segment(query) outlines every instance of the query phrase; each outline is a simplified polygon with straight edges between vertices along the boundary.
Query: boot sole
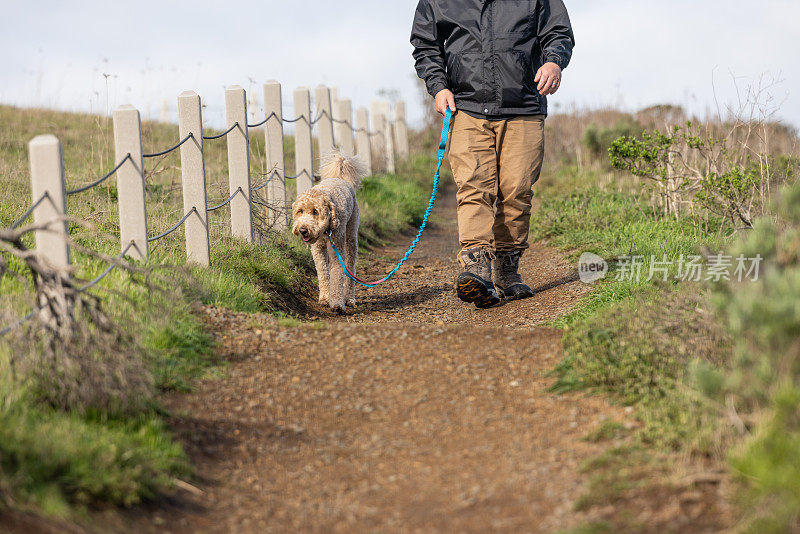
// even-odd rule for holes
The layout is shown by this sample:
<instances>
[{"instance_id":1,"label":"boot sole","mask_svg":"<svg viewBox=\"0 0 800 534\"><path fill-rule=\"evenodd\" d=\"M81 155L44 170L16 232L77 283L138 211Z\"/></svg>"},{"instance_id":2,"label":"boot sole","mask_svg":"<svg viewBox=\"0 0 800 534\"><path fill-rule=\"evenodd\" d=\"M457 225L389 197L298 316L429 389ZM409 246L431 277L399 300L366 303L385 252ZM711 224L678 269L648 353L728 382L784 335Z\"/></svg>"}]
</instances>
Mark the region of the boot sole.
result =
<instances>
[{"instance_id":1,"label":"boot sole","mask_svg":"<svg viewBox=\"0 0 800 534\"><path fill-rule=\"evenodd\" d=\"M508 301L508 302L530 298L534 296L534 294L532 290L526 286L527 290L523 293L517 295L508 293L509 290L517 286L512 286L504 290L498 287L497 288L498 292L504 300Z\"/></svg>"},{"instance_id":2,"label":"boot sole","mask_svg":"<svg viewBox=\"0 0 800 534\"><path fill-rule=\"evenodd\" d=\"M495 293L493 294L485 284L472 275L464 274L458 277L456 284L456 291L460 300L467 303L472 303L479 308L488 308L498 304L500 300L499 296Z\"/></svg>"}]
</instances>

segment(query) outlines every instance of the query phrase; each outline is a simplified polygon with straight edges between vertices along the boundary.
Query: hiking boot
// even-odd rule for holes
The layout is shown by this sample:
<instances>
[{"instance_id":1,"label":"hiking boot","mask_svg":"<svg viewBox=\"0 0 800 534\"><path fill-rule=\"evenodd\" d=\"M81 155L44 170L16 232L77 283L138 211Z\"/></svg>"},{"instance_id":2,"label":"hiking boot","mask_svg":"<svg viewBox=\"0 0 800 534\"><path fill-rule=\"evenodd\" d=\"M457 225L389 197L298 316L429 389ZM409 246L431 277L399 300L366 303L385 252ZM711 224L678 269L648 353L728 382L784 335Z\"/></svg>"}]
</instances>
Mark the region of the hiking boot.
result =
<instances>
[{"instance_id":1,"label":"hiking boot","mask_svg":"<svg viewBox=\"0 0 800 534\"><path fill-rule=\"evenodd\" d=\"M497 288L505 300L510 301L533 297L533 292L530 287L523 283L522 279L518 271L519 263L522 251L497 252L495 260L495 267L494 271Z\"/></svg>"},{"instance_id":2,"label":"hiking boot","mask_svg":"<svg viewBox=\"0 0 800 534\"><path fill-rule=\"evenodd\" d=\"M459 254L459 261L465 270L456 280L456 291L459 298L464 302L473 303L479 308L488 308L499 303L500 299L492 281L491 265L492 257L488 250L477 247L464 250Z\"/></svg>"}]
</instances>

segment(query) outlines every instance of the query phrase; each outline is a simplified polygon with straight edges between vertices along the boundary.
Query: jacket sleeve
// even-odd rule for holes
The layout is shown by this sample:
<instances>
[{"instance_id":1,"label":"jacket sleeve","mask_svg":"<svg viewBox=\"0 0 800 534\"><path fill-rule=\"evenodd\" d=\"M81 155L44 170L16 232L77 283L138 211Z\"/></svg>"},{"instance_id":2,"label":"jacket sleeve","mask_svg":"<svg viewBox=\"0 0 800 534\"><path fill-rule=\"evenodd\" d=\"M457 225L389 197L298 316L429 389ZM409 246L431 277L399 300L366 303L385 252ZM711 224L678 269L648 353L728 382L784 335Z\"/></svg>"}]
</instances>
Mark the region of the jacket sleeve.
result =
<instances>
[{"instance_id":1,"label":"jacket sleeve","mask_svg":"<svg viewBox=\"0 0 800 534\"><path fill-rule=\"evenodd\" d=\"M542 49L542 62L552 62L557 64L561 69L565 69L569 64L575 44L575 40L568 13L563 0L539 0L538 35Z\"/></svg>"},{"instance_id":2,"label":"jacket sleeve","mask_svg":"<svg viewBox=\"0 0 800 534\"><path fill-rule=\"evenodd\" d=\"M429 0L420 0L416 9L411 36L411 43L414 47L413 56L415 60L415 68L418 75L425 83L428 93L433 97L440 91L448 88L444 47L444 38L439 35L433 9Z\"/></svg>"}]
</instances>

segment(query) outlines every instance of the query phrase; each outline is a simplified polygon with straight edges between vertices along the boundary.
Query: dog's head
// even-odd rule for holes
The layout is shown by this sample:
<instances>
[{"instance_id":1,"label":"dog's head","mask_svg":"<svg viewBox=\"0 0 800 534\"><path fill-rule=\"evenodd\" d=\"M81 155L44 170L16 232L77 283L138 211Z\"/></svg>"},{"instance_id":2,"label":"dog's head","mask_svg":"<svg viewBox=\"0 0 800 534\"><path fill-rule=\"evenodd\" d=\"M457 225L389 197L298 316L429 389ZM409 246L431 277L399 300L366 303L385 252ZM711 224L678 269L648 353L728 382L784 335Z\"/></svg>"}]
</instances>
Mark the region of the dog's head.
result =
<instances>
[{"instance_id":1,"label":"dog's head","mask_svg":"<svg viewBox=\"0 0 800 534\"><path fill-rule=\"evenodd\" d=\"M298 197L291 207L294 221L292 230L293 234L299 236L306 244L313 244L329 230L334 230L338 224L334 206L328 195L319 190L311 189Z\"/></svg>"}]
</instances>

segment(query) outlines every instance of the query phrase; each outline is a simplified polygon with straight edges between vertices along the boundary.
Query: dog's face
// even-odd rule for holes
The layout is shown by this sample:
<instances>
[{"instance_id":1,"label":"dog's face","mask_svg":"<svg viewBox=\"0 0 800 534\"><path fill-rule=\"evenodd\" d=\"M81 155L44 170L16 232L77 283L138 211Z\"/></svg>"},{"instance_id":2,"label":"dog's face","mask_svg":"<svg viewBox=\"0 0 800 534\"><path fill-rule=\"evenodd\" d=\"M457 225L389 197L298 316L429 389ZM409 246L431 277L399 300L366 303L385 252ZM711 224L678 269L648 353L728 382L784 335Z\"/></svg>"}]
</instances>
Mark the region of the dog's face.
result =
<instances>
[{"instance_id":1,"label":"dog's face","mask_svg":"<svg viewBox=\"0 0 800 534\"><path fill-rule=\"evenodd\" d=\"M336 222L335 211L332 203L326 194L320 191L312 189L299 196L292 206L293 217L294 221L292 231L294 235L299 236L306 244L313 244L328 231L336 228Z\"/></svg>"}]
</instances>

